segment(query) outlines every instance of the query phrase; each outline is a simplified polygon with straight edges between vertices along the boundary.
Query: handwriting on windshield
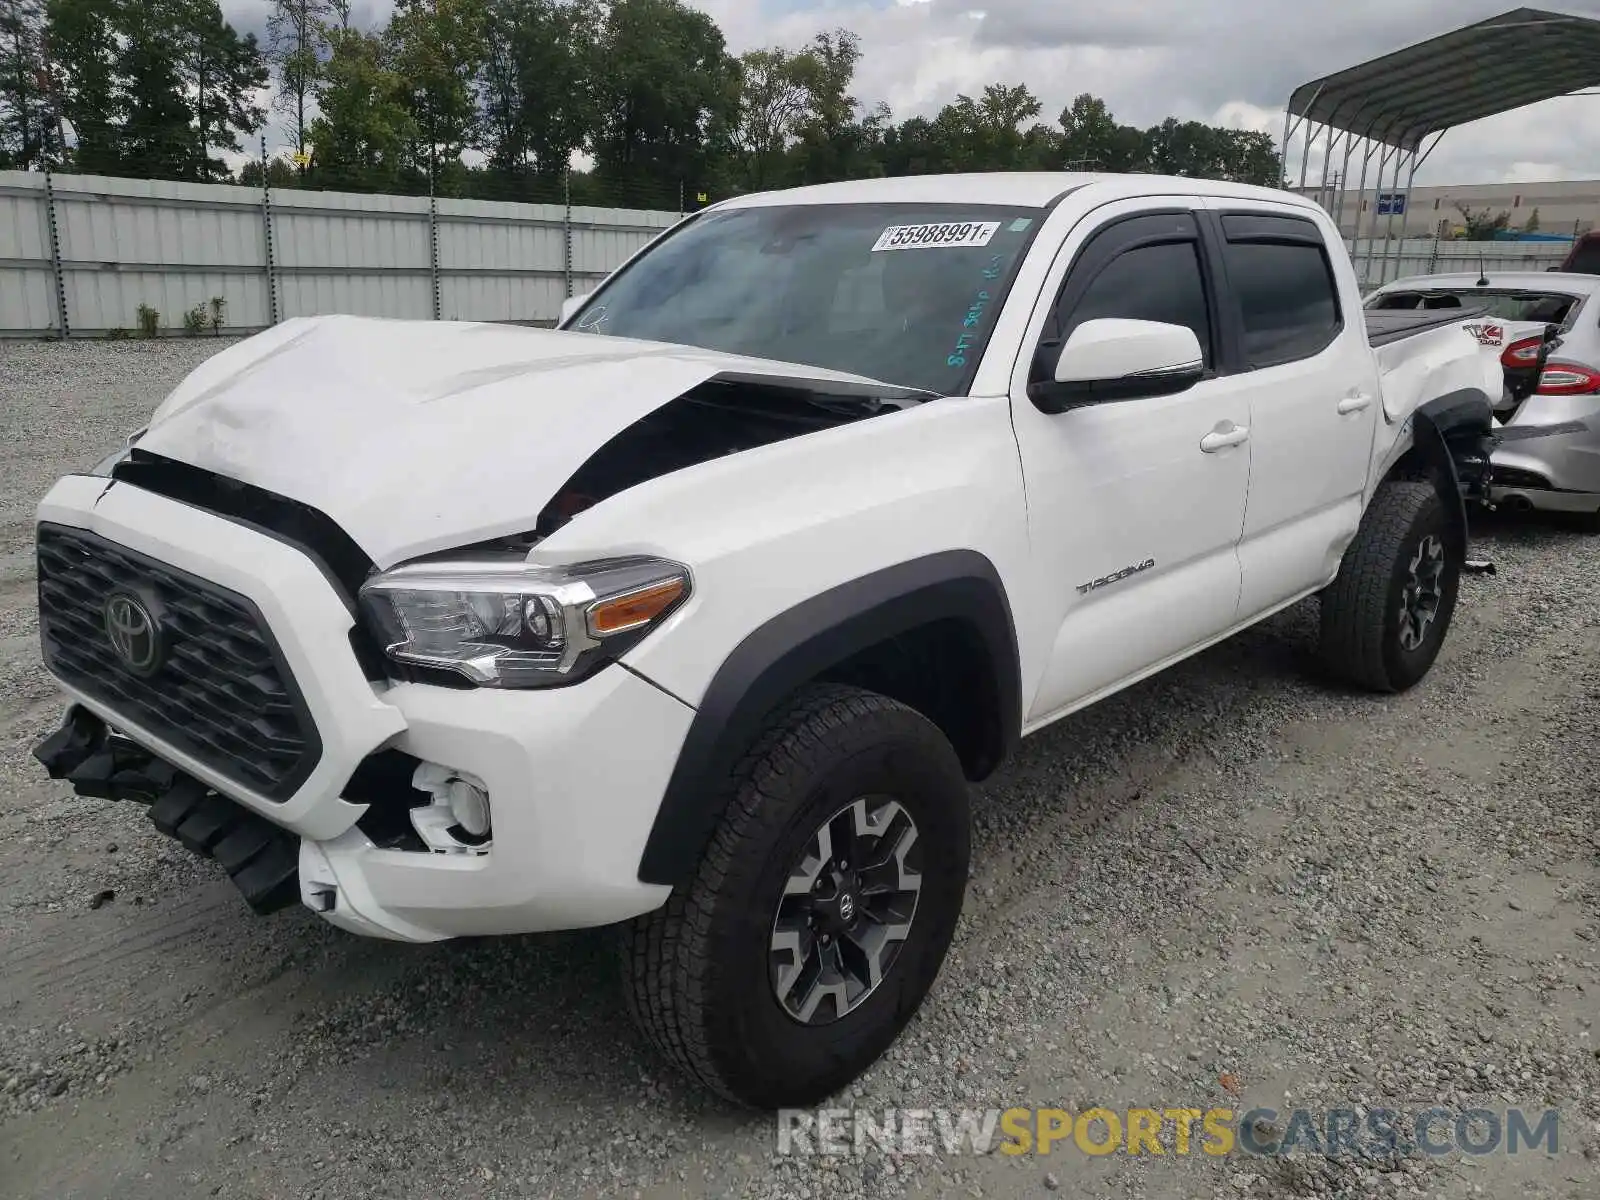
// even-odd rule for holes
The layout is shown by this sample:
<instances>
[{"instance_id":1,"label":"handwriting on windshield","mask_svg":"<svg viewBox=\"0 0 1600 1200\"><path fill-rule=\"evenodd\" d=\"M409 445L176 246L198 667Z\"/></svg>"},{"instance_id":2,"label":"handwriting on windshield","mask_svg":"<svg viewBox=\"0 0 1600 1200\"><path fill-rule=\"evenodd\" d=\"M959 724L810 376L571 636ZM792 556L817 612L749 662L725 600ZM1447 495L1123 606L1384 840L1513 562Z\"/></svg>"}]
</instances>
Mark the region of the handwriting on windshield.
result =
<instances>
[{"instance_id":1,"label":"handwriting on windshield","mask_svg":"<svg viewBox=\"0 0 1600 1200\"><path fill-rule=\"evenodd\" d=\"M966 366L968 361L967 353L975 343L976 335L972 331L977 329L981 323L987 305L992 297L990 291L985 287L979 291L963 317L962 331L958 336L954 350L947 358L947 366L956 369ZM982 272L983 279L992 283L1003 273L1003 256L996 255L991 257L989 264Z\"/></svg>"},{"instance_id":2,"label":"handwriting on windshield","mask_svg":"<svg viewBox=\"0 0 1600 1200\"><path fill-rule=\"evenodd\" d=\"M610 317L606 306L602 306L590 313L585 315L574 327L576 331L599 331L600 326Z\"/></svg>"},{"instance_id":3,"label":"handwriting on windshield","mask_svg":"<svg viewBox=\"0 0 1600 1200\"><path fill-rule=\"evenodd\" d=\"M963 330L958 336L954 352L947 357L947 366L957 368L965 366L967 362L966 353L974 343L976 336L973 332L979 325L985 308L990 298L989 290L985 289L979 292L967 311L962 322Z\"/></svg>"}]
</instances>

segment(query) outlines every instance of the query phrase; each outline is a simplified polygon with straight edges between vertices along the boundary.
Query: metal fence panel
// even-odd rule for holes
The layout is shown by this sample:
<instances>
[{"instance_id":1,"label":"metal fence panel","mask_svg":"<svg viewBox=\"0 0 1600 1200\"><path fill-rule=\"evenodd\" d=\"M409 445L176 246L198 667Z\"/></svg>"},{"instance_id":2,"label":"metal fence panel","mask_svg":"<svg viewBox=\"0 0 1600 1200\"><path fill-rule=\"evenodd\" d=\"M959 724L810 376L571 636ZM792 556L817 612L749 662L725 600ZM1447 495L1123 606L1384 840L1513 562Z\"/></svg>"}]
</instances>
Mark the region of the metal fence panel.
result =
<instances>
[{"instance_id":1,"label":"metal fence panel","mask_svg":"<svg viewBox=\"0 0 1600 1200\"><path fill-rule=\"evenodd\" d=\"M670 212L308 191L281 188L266 195L257 188L57 174L52 181L66 320L72 335L93 336L136 328L141 303L156 308L166 331L181 329L185 311L222 298L227 329L249 332L293 316L345 313L415 319L501 320L546 323L556 319L564 296L589 291L612 269L682 218ZM60 328L44 176L35 173L0 172L0 336L47 336ZM1375 238L1350 244L1363 288L1414 275L1464 271L1541 271L1560 262L1570 243Z\"/></svg>"},{"instance_id":2,"label":"metal fence panel","mask_svg":"<svg viewBox=\"0 0 1600 1200\"><path fill-rule=\"evenodd\" d=\"M1571 241L1472 241L1425 238L1385 241L1382 237L1348 242L1357 273L1365 288L1375 288L1385 282L1421 275L1484 271L1541 272L1560 263L1570 250Z\"/></svg>"},{"instance_id":3,"label":"metal fence panel","mask_svg":"<svg viewBox=\"0 0 1600 1200\"><path fill-rule=\"evenodd\" d=\"M572 210L572 254L573 292L579 294L591 290L610 271L679 220L676 214L620 209L577 207Z\"/></svg>"},{"instance_id":4,"label":"metal fence panel","mask_svg":"<svg viewBox=\"0 0 1600 1200\"><path fill-rule=\"evenodd\" d=\"M428 319L432 314L429 242L429 201L424 197L344 194L280 189L271 194L274 259L280 319L342 313L395 318Z\"/></svg>"},{"instance_id":5,"label":"metal fence panel","mask_svg":"<svg viewBox=\"0 0 1600 1200\"><path fill-rule=\"evenodd\" d=\"M564 296L563 269L567 231L564 206L441 199L437 201L437 229L440 272L440 316L446 319L481 320L513 319L548 320L557 316Z\"/></svg>"},{"instance_id":6,"label":"metal fence panel","mask_svg":"<svg viewBox=\"0 0 1600 1200\"><path fill-rule=\"evenodd\" d=\"M185 312L221 296L227 304L225 322L230 327L260 327L268 323L262 301L264 256L258 193L243 187L58 174L53 185L63 281L71 332L88 337L137 328L140 304L156 309L165 328L181 328Z\"/></svg>"},{"instance_id":7,"label":"metal fence panel","mask_svg":"<svg viewBox=\"0 0 1600 1200\"><path fill-rule=\"evenodd\" d=\"M13 330L38 337L48 334L56 325L54 284L51 266L44 182L42 175L9 174L22 176L12 181L9 175L0 180L0 330Z\"/></svg>"},{"instance_id":8,"label":"metal fence panel","mask_svg":"<svg viewBox=\"0 0 1600 1200\"><path fill-rule=\"evenodd\" d=\"M552 322L568 292L568 263L574 268L571 291L584 291L680 216L676 213L605 209L568 209L563 206L273 189L56 174L52 180L67 322L73 336L103 336L112 330L136 330L141 303L158 310L163 332L182 330L184 312L220 297L225 303L224 329L249 332L294 316L345 313L391 317ZM0 336L48 336L60 328L44 177L36 173L0 172Z\"/></svg>"}]
</instances>

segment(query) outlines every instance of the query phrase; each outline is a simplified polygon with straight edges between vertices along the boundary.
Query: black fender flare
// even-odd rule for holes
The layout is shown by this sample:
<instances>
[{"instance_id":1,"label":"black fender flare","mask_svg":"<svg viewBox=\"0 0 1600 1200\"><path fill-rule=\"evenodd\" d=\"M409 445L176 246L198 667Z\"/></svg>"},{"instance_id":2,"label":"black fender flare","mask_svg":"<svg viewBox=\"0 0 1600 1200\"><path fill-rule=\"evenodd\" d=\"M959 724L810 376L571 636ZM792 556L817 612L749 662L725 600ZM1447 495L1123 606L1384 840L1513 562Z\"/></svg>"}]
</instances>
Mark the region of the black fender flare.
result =
<instances>
[{"instance_id":1,"label":"black fender flare","mask_svg":"<svg viewBox=\"0 0 1600 1200\"><path fill-rule=\"evenodd\" d=\"M765 717L794 692L865 649L933 622L954 619L972 626L992 666L1000 739L985 774L1007 755L1021 735L1020 659L1014 621L1004 586L992 562L980 552L957 550L932 554L879 570L829 589L764 622L741 641L720 665L700 702L642 852L638 875L641 882L677 886L693 875L726 801L721 785L758 734Z\"/></svg>"},{"instance_id":2,"label":"black fender flare","mask_svg":"<svg viewBox=\"0 0 1600 1200\"><path fill-rule=\"evenodd\" d=\"M1493 433L1493 401L1480 389L1455 389L1420 405L1412 417L1413 446L1419 457L1437 465L1449 481L1451 496L1445 498L1464 555L1467 544L1469 525L1467 510L1467 494L1482 483L1478 475L1486 469Z\"/></svg>"}]
</instances>

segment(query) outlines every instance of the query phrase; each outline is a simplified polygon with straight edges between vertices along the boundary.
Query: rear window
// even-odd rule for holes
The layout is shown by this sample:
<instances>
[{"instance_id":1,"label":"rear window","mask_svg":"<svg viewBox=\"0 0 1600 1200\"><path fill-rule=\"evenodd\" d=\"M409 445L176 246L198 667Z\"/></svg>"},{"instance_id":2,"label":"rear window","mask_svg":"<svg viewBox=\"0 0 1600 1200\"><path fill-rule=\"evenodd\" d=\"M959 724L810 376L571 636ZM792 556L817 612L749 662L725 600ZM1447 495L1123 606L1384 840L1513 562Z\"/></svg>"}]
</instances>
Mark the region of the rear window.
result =
<instances>
[{"instance_id":1,"label":"rear window","mask_svg":"<svg viewBox=\"0 0 1600 1200\"><path fill-rule=\"evenodd\" d=\"M1453 289L1398 290L1374 296L1367 306L1369 310L1398 311L1425 311L1459 309L1486 309L1489 316L1508 321L1565 325L1575 316L1582 303L1583 297L1548 291L1515 291L1468 288Z\"/></svg>"}]
</instances>

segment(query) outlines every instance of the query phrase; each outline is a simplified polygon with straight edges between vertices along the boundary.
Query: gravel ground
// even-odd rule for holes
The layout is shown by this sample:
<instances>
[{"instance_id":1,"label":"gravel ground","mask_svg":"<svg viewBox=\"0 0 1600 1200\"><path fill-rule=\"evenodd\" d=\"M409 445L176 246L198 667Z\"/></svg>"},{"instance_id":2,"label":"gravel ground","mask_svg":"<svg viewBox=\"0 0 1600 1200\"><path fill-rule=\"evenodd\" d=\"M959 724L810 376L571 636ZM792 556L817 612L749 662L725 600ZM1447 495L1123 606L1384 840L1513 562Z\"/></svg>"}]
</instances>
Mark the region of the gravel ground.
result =
<instances>
[{"instance_id":1,"label":"gravel ground","mask_svg":"<svg viewBox=\"0 0 1600 1200\"><path fill-rule=\"evenodd\" d=\"M1560 1108L1559 1152L1391 1159L1084 1155L779 1157L773 1123L711 1103L643 1052L623 1017L606 940L593 934L406 947L351 939L302 911L254 919L219 872L156 835L137 808L81 800L44 778L26 751L58 713L37 657L28 543L31 508L51 479L112 449L214 342L119 345L0 345L0 396L9 429L0 499L0 1177L0 1194L49 1198L750 1196L1358 1197L1597 1197L1600 1188L1600 860L1594 780L1600 769L1600 540L1542 522L1492 521L1478 536L1500 574L1468 579L1452 636L1433 675L1409 696L1381 700L1325 689L1304 670L1316 608L1309 604L1029 740L1009 768L977 794L974 876L958 939L934 995L893 1052L839 1102L864 1107L1222 1107Z\"/></svg>"}]
</instances>

